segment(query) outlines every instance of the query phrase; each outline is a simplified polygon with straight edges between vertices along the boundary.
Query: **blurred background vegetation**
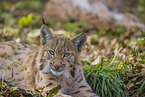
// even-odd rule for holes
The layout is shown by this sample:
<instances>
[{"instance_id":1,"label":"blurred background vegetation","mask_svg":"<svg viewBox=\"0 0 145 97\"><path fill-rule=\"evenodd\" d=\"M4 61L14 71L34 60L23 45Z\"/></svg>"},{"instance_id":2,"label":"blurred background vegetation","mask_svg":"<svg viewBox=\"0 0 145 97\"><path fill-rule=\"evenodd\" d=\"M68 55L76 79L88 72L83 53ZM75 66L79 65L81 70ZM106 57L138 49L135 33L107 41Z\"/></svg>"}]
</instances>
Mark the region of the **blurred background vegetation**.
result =
<instances>
[{"instance_id":1,"label":"blurred background vegetation","mask_svg":"<svg viewBox=\"0 0 145 97\"><path fill-rule=\"evenodd\" d=\"M141 31L129 30L123 27L117 27L112 29L106 30L102 29L98 29L92 28L88 33L88 39L86 45L82 54L82 60L84 64L83 69L84 67L84 73L88 83L89 83L95 93L96 93L102 97L145 97L145 32ZM26 43L31 45L35 45L39 46L40 44L39 39L40 35L39 30L42 24L42 17L44 7L48 0L0 0L0 42L7 41L14 41ZM63 35L69 37L71 37L87 29L88 29L88 25L82 22L78 21L72 21L58 22L52 19L45 23L53 29L55 34L59 35ZM145 0L124 0L124 5L118 8L124 13L131 13L137 16L140 22L145 23ZM0 90L0 95L6 94L5 88ZM15 91L9 88L9 93L13 92ZM20 92L15 92L18 93Z\"/></svg>"}]
</instances>

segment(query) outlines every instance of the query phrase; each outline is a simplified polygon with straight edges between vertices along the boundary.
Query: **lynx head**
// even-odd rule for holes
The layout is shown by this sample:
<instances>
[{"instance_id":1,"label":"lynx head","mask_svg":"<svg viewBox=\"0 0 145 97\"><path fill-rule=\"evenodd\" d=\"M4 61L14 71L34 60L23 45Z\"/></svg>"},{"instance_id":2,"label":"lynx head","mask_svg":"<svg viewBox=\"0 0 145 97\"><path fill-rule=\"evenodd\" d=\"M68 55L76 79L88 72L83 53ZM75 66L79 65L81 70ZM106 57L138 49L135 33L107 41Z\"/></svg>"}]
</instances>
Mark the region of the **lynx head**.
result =
<instances>
[{"instance_id":1,"label":"lynx head","mask_svg":"<svg viewBox=\"0 0 145 97\"><path fill-rule=\"evenodd\" d=\"M71 76L74 77L74 73L76 69L76 64L77 66L80 60L79 58L79 54L83 48L87 38L85 33L82 33L78 35L71 39L68 38L63 36L56 36L52 34L53 32L52 30L45 25L43 24L40 30L41 36L41 40L42 46L39 52L40 56L41 54L41 59L39 58L41 65L39 67L42 72L47 73L51 73L57 76L63 75L63 76L67 77L67 78Z\"/></svg>"}]
</instances>

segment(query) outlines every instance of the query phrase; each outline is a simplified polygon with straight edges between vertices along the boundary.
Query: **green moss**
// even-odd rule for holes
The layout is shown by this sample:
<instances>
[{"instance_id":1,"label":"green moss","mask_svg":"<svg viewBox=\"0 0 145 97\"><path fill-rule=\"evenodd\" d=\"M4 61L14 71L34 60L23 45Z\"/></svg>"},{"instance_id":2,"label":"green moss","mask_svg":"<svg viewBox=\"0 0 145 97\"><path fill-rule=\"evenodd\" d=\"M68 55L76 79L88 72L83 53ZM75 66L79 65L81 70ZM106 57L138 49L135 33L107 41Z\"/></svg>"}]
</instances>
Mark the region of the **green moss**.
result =
<instances>
[{"instance_id":1,"label":"green moss","mask_svg":"<svg viewBox=\"0 0 145 97\"><path fill-rule=\"evenodd\" d=\"M21 17L19 20L19 25L22 26L28 26L32 24L33 16L35 16L31 13L26 17Z\"/></svg>"}]
</instances>

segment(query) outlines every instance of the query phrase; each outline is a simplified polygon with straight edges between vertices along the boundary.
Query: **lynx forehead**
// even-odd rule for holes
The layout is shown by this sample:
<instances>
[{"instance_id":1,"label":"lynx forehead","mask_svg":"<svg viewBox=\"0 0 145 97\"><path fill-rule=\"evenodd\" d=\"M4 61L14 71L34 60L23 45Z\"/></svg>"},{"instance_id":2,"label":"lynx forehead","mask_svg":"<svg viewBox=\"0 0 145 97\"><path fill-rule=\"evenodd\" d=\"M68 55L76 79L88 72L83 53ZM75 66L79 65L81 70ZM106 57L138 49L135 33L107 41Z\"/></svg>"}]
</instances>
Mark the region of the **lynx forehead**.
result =
<instances>
[{"instance_id":1,"label":"lynx forehead","mask_svg":"<svg viewBox=\"0 0 145 97\"><path fill-rule=\"evenodd\" d=\"M86 41L86 35L85 33L81 33L73 38L70 39L66 37L52 35L53 31L45 25L42 25L41 30L40 28L41 38L41 42L42 46L40 48L31 46L24 44L13 42L4 42L0 43L0 80L2 77L3 73L5 69L10 63L15 62L15 64L14 64L7 69L5 75L5 81L9 82L13 85L23 89L30 90L34 92L37 92L34 90L40 91L41 95L45 95L49 93L50 90L55 89L59 89L58 93L54 96L57 97L98 97L97 95L93 93L90 87L86 81L84 75L83 76L82 64L80 60L80 53L83 48ZM18 65L17 63L21 64L22 66ZM12 78L12 74L13 72L13 76ZM27 68L27 70L24 69Z\"/></svg>"},{"instance_id":2,"label":"lynx forehead","mask_svg":"<svg viewBox=\"0 0 145 97\"><path fill-rule=\"evenodd\" d=\"M72 53L73 51L75 53L76 48L75 47L69 38L65 37L62 36L58 37L55 36L54 39L50 40L52 41L48 41L50 42L45 45L47 46L44 46L44 50L53 50L58 53L63 53L68 52Z\"/></svg>"}]
</instances>

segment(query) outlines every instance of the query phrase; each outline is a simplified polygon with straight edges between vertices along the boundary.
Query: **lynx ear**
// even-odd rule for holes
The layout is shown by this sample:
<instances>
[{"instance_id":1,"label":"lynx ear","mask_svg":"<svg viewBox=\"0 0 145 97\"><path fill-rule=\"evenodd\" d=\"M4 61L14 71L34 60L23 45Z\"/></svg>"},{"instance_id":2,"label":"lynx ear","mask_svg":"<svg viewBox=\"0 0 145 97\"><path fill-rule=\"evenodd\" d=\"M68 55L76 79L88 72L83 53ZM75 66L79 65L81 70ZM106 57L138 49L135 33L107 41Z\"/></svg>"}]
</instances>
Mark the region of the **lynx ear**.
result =
<instances>
[{"instance_id":1,"label":"lynx ear","mask_svg":"<svg viewBox=\"0 0 145 97\"><path fill-rule=\"evenodd\" d=\"M49 43L49 39L50 41L53 37L52 31L53 33L52 29L48 28L44 23L41 27L40 31L41 39L42 44L45 45L48 41Z\"/></svg>"},{"instance_id":2,"label":"lynx ear","mask_svg":"<svg viewBox=\"0 0 145 97\"><path fill-rule=\"evenodd\" d=\"M87 37L85 33L80 33L80 34L71 39L71 40L74 44L76 47L79 53L83 48L87 39Z\"/></svg>"}]
</instances>

